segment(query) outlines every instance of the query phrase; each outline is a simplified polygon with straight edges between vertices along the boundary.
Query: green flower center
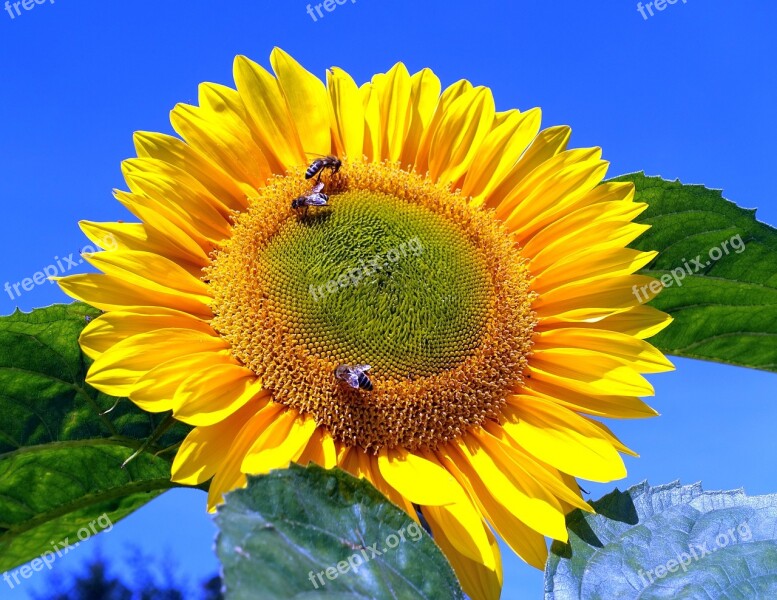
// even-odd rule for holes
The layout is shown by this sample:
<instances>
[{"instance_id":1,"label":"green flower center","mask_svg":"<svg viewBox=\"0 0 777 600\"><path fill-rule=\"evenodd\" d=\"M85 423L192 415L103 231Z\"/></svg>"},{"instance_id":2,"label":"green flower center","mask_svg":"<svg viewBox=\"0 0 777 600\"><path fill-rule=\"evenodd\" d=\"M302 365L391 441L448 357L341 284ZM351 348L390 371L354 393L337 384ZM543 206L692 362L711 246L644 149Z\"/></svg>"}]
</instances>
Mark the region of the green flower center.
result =
<instances>
[{"instance_id":1,"label":"green flower center","mask_svg":"<svg viewBox=\"0 0 777 600\"><path fill-rule=\"evenodd\" d=\"M331 196L328 207L311 207L306 216L287 220L263 251L260 264L267 277L269 299L288 316L291 333L324 352L335 362L372 365L372 373L400 379L430 376L460 364L478 345L493 293L485 262L471 242L450 223L427 208L370 190L353 190Z\"/></svg>"},{"instance_id":2,"label":"green flower center","mask_svg":"<svg viewBox=\"0 0 777 600\"><path fill-rule=\"evenodd\" d=\"M383 447L435 448L489 419L499 419L505 399L521 382L531 348L535 322L527 268L516 247L490 213L471 207L464 198L443 186L388 164L346 163L338 174L324 177L329 204L293 210L292 200L312 190L301 169L272 181L237 219L231 240L215 256L205 275L213 294L213 326L230 344L232 355L257 375L276 401L312 417L342 443L376 451ZM368 364L371 386L352 388L334 375L338 365Z\"/></svg>"}]
</instances>

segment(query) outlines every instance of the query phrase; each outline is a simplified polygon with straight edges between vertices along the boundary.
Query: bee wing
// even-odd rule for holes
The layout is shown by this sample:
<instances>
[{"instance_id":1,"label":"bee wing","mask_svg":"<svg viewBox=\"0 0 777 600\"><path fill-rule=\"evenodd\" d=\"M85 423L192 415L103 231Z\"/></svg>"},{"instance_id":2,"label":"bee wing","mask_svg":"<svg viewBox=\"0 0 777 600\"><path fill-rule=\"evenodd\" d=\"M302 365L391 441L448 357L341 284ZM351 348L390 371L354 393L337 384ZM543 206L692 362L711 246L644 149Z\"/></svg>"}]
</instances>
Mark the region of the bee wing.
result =
<instances>
[{"instance_id":1,"label":"bee wing","mask_svg":"<svg viewBox=\"0 0 777 600\"><path fill-rule=\"evenodd\" d=\"M348 373L345 380L351 388L357 389L360 387L359 382L359 376L355 373Z\"/></svg>"},{"instance_id":2,"label":"bee wing","mask_svg":"<svg viewBox=\"0 0 777 600\"><path fill-rule=\"evenodd\" d=\"M327 204L328 197L323 194L318 193L308 196L307 204L314 206L321 206Z\"/></svg>"},{"instance_id":3,"label":"bee wing","mask_svg":"<svg viewBox=\"0 0 777 600\"><path fill-rule=\"evenodd\" d=\"M339 365L335 370L335 377L349 384L351 387L358 388L358 377L352 368L347 365Z\"/></svg>"},{"instance_id":4,"label":"bee wing","mask_svg":"<svg viewBox=\"0 0 777 600\"><path fill-rule=\"evenodd\" d=\"M360 371L358 372L364 373L372 368L371 367L370 365L363 364L359 364L354 367L354 369Z\"/></svg>"},{"instance_id":5,"label":"bee wing","mask_svg":"<svg viewBox=\"0 0 777 600\"><path fill-rule=\"evenodd\" d=\"M325 185L324 182L318 182L312 187L311 192L312 194L316 194L321 192L324 188Z\"/></svg>"}]
</instances>

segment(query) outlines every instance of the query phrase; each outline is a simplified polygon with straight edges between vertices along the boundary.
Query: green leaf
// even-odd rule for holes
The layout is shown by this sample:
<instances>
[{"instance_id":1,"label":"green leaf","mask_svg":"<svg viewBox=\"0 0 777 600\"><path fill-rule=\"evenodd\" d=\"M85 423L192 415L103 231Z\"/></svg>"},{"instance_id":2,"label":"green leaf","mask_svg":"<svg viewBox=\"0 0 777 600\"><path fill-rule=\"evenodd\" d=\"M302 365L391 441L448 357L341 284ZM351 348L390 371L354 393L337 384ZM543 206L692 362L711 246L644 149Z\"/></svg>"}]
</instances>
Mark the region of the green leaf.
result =
<instances>
[{"instance_id":1,"label":"green leaf","mask_svg":"<svg viewBox=\"0 0 777 600\"><path fill-rule=\"evenodd\" d=\"M294 465L288 469L249 479L248 487L228 494L225 505L219 508L216 521L220 531L217 541L217 552L223 565L228 600L316 598L325 596L334 600L386 598L439 600L464 598L449 563L425 531L364 480L359 480L338 469L328 471L314 465L305 468Z\"/></svg>"},{"instance_id":2,"label":"green leaf","mask_svg":"<svg viewBox=\"0 0 777 600\"><path fill-rule=\"evenodd\" d=\"M683 486L676 482L653 488L644 482L624 492L616 490L591 505L598 511L595 515L576 510L567 516L570 544L553 543L545 574L545 599L628 600L719 598L750 600L771 600L777 597L777 494L748 498L742 490L719 492L704 492L699 484Z\"/></svg>"},{"instance_id":3,"label":"green leaf","mask_svg":"<svg viewBox=\"0 0 777 600\"><path fill-rule=\"evenodd\" d=\"M89 362L79 349L77 339L87 320L101 313L83 304L76 303L45 308L0 318L0 571L9 570L59 546L67 540L72 545L93 532L88 525L104 514L97 530L124 517L173 485L169 479L173 447L183 439L188 428L178 423L123 469L121 464L144 443L165 419L165 415L150 415L125 399L118 400L98 392L84 381Z\"/></svg>"},{"instance_id":4,"label":"green leaf","mask_svg":"<svg viewBox=\"0 0 777 600\"><path fill-rule=\"evenodd\" d=\"M711 190L699 185L687 185L637 173L618 177L613 181L630 181L636 184L636 200L648 203L649 208L635 220L653 226L631 245L641 250L658 250L659 254L641 273L661 279L667 284L651 305L672 315L676 321L649 341L666 353L678 356L708 360L777 372L777 230L755 220L755 210L746 210L723 198L720 190ZM639 299L645 298L645 294L638 290Z\"/></svg>"}]
</instances>

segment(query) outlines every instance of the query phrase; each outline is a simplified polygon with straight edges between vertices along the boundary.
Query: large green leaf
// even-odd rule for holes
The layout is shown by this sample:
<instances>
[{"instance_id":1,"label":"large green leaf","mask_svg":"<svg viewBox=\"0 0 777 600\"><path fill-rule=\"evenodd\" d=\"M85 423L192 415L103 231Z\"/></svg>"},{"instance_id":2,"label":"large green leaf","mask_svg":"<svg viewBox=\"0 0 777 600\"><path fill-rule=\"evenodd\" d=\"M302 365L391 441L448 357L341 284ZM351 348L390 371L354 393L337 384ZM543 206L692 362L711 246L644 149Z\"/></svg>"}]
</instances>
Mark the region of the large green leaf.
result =
<instances>
[{"instance_id":1,"label":"large green leaf","mask_svg":"<svg viewBox=\"0 0 777 600\"><path fill-rule=\"evenodd\" d=\"M598 514L584 513L577 509L566 518L571 540L569 544L553 543L545 574L545 600L630 600L719 598L749 600L772 600L777 597L777 495L747 497L742 490L722 492L703 492L700 484L682 486L677 482L653 488L644 482L624 492L615 491L592 504Z\"/></svg>"},{"instance_id":2,"label":"large green leaf","mask_svg":"<svg viewBox=\"0 0 777 600\"><path fill-rule=\"evenodd\" d=\"M698 185L685 185L638 173L618 177L613 181L633 181L636 186L636 200L648 203L650 207L636 220L653 226L632 245L641 250L659 250L659 255L641 273L664 279L668 284L650 304L674 316L675 322L650 341L668 354L715 361L777 372L777 230L756 220L754 210L743 209L723 198L721 192ZM638 290L639 299L644 299L646 294Z\"/></svg>"},{"instance_id":3,"label":"large green leaf","mask_svg":"<svg viewBox=\"0 0 777 600\"><path fill-rule=\"evenodd\" d=\"M125 399L118 400L98 392L84 382L88 362L78 346L77 339L88 318L96 317L100 312L80 303L68 305L59 305L0 318L0 571L8 570L46 552L72 545L92 534L132 512L169 487L171 449L186 434L186 427L177 423L123 469L121 464L144 444L166 417L145 413ZM90 524L103 515L99 523Z\"/></svg>"},{"instance_id":4,"label":"large green leaf","mask_svg":"<svg viewBox=\"0 0 777 600\"><path fill-rule=\"evenodd\" d=\"M250 479L248 488L229 493L216 518L220 531L217 542L217 552L222 562L228 600L264 600L325 597L340 600L365 600L377 598L444 600L463 599L463 594L448 562L426 532L405 513L389 502L369 484L337 469L328 471L313 465L306 468L293 465L289 469Z\"/></svg>"}]
</instances>

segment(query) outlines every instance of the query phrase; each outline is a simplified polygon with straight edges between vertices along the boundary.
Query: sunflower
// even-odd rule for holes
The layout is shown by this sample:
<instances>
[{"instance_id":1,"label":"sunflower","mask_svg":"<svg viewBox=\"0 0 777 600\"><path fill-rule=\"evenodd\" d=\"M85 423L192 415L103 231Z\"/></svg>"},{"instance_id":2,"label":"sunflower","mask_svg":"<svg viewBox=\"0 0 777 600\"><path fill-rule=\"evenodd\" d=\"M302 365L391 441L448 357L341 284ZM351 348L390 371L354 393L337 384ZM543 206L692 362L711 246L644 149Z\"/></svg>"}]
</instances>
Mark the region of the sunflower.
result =
<instances>
[{"instance_id":1,"label":"sunflower","mask_svg":"<svg viewBox=\"0 0 777 600\"><path fill-rule=\"evenodd\" d=\"M114 193L140 223L80 223L92 242L112 241L110 250L84 255L101 273L76 275L59 280L66 293L105 312L85 328L79 343L93 361L87 382L107 394L126 396L146 411L167 411L194 428L178 450L171 478L191 486L208 481L211 510L250 475L312 461L328 469L337 466L367 480L417 521L420 510L471 598L499 598L502 579L496 533L528 563L542 569L547 555L545 536L566 541L565 514L574 508L589 509L574 478L605 482L625 477L621 453L631 453L596 417L639 418L657 414L638 398L654 392L641 374L672 369L665 357L644 340L669 324L670 317L638 302L632 290L653 280L633 274L656 255L624 247L647 228L631 222L643 209L629 183L602 183L607 167L598 148L568 150L569 127L540 128L540 110L496 112L492 91L461 80L444 90L429 68L411 76L401 62L359 88L345 71L332 67L324 84L278 48L270 56L275 75L241 55L234 62L236 89L206 82L199 87L199 106L177 104L170 117L177 136L136 132L137 157L122 163L128 190Z\"/></svg>"}]
</instances>

